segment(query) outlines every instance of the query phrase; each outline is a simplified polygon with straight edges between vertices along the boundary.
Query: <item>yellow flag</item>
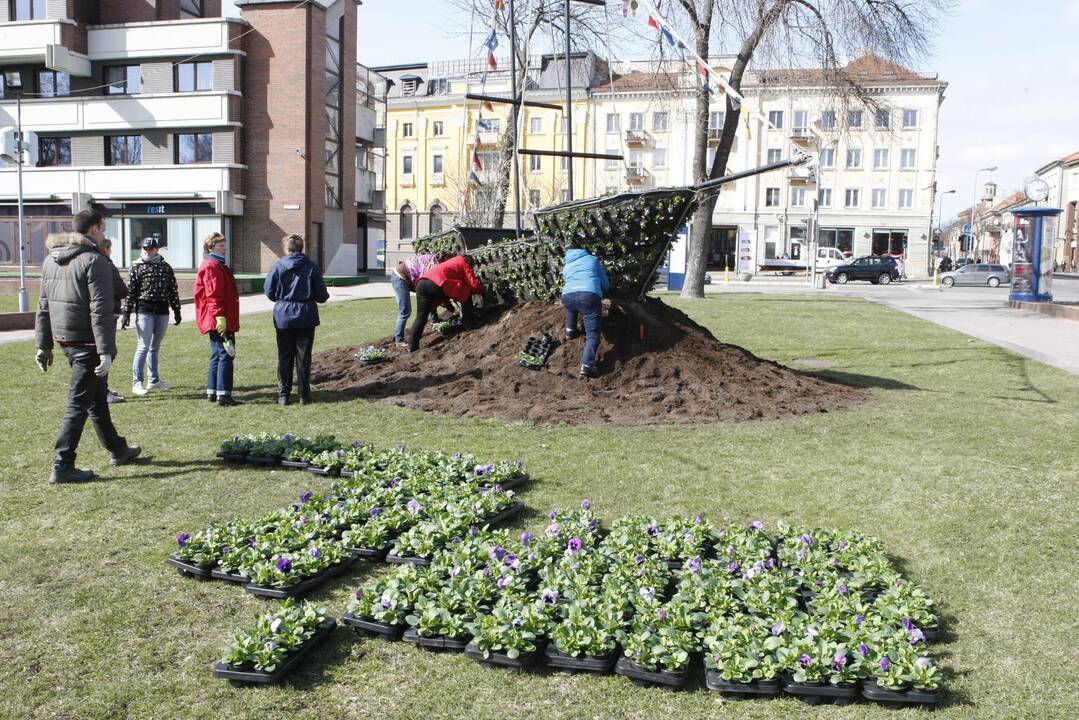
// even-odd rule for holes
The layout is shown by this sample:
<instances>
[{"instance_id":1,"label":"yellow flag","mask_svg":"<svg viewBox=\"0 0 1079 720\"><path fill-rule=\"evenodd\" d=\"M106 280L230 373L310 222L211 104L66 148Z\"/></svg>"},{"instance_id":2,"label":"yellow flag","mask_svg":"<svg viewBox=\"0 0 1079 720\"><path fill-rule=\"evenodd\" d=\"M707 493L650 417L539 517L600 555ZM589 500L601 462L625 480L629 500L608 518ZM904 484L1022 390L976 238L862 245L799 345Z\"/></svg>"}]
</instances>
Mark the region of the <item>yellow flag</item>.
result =
<instances>
[{"instance_id":1,"label":"yellow flag","mask_svg":"<svg viewBox=\"0 0 1079 720\"><path fill-rule=\"evenodd\" d=\"M742 104L740 113L745 125L747 136L747 140L751 140L752 138L750 116L750 111L746 103L744 101Z\"/></svg>"}]
</instances>

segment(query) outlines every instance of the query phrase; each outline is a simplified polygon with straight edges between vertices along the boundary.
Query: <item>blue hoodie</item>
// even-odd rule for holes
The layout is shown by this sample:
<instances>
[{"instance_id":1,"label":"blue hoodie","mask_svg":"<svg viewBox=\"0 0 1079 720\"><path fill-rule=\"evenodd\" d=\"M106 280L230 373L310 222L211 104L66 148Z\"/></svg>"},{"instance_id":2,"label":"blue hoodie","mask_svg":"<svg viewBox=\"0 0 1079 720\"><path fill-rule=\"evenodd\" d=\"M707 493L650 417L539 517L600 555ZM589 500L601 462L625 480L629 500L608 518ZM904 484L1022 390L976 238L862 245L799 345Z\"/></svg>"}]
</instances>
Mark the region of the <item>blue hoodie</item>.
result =
<instances>
[{"instance_id":1,"label":"blue hoodie","mask_svg":"<svg viewBox=\"0 0 1079 720\"><path fill-rule=\"evenodd\" d=\"M589 292L603 297L609 288L609 280L600 260L583 249L573 248L566 252L563 274L564 282L563 295L578 292Z\"/></svg>"},{"instance_id":2,"label":"blue hoodie","mask_svg":"<svg viewBox=\"0 0 1079 720\"><path fill-rule=\"evenodd\" d=\"M267 275L265 283L265 295L274 302L274 325L279 329L291 329L310 328L319 325L319 315L316 303L324 303L330 298L318 266L302 253L294 253L283 257L276 262Z\"/></svg>"}]
</instances>

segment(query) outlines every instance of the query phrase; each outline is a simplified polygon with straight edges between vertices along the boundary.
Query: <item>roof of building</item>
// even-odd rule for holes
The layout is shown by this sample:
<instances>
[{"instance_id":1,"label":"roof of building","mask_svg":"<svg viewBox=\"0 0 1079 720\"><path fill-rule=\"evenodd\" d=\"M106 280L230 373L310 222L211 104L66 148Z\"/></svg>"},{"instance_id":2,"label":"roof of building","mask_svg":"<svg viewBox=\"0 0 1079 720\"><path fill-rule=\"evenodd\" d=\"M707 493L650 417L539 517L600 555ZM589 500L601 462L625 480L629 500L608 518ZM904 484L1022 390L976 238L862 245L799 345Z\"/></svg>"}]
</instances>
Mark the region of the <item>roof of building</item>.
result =
<instances>
[{"instance_id":1,"label":"roof of building","mask_svg":"<svg viewBox=\"0 0 1079 720\"><path fill-rule=\"evenodd\" d=\"M1021 191L1016 191L998 202L990 208L988 212L994 213L1003 212L1027 201L1025 193Z\"/></svg>"},{"instance_id":2,"label":"roof of building","mask_svg":"<svg viewBox=\"0 0 1079 720\"><path fill-rule=\"evenodd\" d=\"M940 82L936 75L924 75L920 74L871 52L866 52L851 61L845 66L836 70L824 68L793 69L771 69L756 71L749 74L747 80L753 84L817 85L843 78L860 85L871 84L919 84Z\"/></svg>"},{"instance_id":3,"label":"roof of building","mask_svg":"<svg viewBox=\"0 0 1079 720\"><path fill-rule=\"evenodd\" d=\"M614 74L613 81L608 79L593 88L594 92L670 89L678 88L684 75L680 73L653 73L634 70L625 74Z\"/></svg>"}]
</instances>

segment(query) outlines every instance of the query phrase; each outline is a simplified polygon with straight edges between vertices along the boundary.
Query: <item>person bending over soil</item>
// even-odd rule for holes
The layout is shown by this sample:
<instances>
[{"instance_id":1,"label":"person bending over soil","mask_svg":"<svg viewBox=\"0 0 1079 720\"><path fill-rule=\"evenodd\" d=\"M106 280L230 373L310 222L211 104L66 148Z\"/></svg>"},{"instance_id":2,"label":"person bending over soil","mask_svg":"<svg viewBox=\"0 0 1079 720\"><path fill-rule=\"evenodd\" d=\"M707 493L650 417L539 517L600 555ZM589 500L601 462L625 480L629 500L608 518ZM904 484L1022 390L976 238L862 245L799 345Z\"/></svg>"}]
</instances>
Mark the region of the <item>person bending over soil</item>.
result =
<instances>
[{"instance_id":1,"label":"person bending over soil","mask_svg":"<svg viewBox=\"0 0 1079 720\"><path fill-rule=\"evenodd\" d=\"M420 277L416 285L417 303L417 314L411 330L409 352L415 352L418 348L429 314L441 305L448 305L451 299L461 305L461 313L466 327L472 327L475 323L475 315L472 303L472 294L484 295L485 289L473 271L470 260L465 256L456 256L431 268Z\"/></svg>"},{"instance_id":2,"label":"person bending over soil","mask_svg":"<svg viewBox=\"0 0 1079 720\"><path fill-rule=\"evenodd\" d=\"M565 328L566 339L575 339L579 333L577 326L578 314L582 317L585 328L586 338L581 358L580 376L597 377L596 358L601 333L602 313L602 298L609 288L609 279L599 259L582 249L572 248L567 251L563 270L564 286L561 300L567 314Z\"/></svg>"}]
</instances>

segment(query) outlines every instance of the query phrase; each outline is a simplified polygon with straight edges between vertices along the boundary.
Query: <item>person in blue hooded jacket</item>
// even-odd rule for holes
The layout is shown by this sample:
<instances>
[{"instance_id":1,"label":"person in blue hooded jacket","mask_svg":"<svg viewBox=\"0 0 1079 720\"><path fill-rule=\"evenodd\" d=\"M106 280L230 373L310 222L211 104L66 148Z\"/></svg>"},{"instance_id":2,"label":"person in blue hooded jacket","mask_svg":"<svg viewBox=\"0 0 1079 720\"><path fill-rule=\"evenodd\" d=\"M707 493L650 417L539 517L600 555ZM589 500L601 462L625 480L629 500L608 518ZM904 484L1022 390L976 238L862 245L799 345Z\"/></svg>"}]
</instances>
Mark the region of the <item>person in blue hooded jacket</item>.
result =
<instances>
[{"instance_id":1,"label":"person in blue hooded jacket","mask_svg":"<svg viewBox=\"0 0 1079 720\"><path fill-rule=\"evenodd\" d=\"M265 283L265 295L275 303L273 315L278 351L278 404L290 405L294 367L301 406L310 403L310 374L315 327L320 324L317 303L324 303L330 298L319 267L304 255L304 238L295 234L291 234L282 239L286 255L278 260L268 273Z\"/></svg>"},{"instance_id":2,"label":"person in blue hooded jacket","mask_svg":"<svg viewBox=\"0 0 1079 720\"><path fill-rule=\"evenodd\" d=\"M598 258L582 249L572 247L566 253L563 271L564 286L561 299L567 313L565 328L565 339L575 339L578 335L578 315L583 319L586 337L581 359L580 376L595 377L599 374L596 365L597 352L601 334L602 312L602 298L609 288L609 281L604 268Z\"/></svg>"}]
</instances>

